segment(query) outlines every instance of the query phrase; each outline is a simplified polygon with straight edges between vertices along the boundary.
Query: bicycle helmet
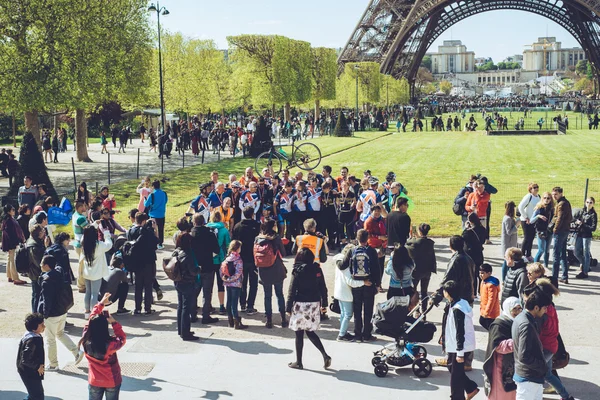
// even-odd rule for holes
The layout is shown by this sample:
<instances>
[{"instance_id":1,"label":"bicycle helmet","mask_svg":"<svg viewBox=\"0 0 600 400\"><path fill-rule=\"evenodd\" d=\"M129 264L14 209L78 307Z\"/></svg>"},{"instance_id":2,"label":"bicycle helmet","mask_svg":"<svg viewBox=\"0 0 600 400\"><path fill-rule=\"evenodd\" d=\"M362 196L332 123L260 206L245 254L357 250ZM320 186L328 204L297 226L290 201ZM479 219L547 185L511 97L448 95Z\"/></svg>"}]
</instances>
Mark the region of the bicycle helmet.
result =
<instances>
[{"instance_id":1,"label":"bicycle helmet","mask_svg":"<svg viewBox=\"0 0 600 400\"><path fill-rule=\"evenodd\" d=\"M388 183L391 182L395 181L396 177L396 174L392 171L390 171L386 176L386 180Z\"/></svg>"}]
</instances>

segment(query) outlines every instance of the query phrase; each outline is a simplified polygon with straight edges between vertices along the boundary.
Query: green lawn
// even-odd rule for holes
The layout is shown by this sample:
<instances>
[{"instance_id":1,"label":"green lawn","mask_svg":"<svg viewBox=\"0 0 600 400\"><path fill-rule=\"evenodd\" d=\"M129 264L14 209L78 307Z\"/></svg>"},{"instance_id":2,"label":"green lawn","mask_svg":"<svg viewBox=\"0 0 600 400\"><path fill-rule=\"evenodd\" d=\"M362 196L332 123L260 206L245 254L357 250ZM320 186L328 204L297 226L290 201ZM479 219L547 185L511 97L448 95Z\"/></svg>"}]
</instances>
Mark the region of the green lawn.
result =
<instances>
[{"instance_id":1,"label":"green lawn","mask_svg":"<svg viewBox=\"0 0 600 400\"><path fill-rule=\"evenodd\" d=\"M544 192L561 185L574 207L580 207L583 203L586 178L590 178L589 194L600 200L600 146L599 133L586 130L571 130L567 136L488 136L481 132L439 132L405 133L389 135L379 132L358 133L355 138L320 138L313 140L320 148L324 157L321 165L331 165L336 176L342 165L348 166L352 174L362 178L362 171L369 169L382 181L388 171L394 171L407 189L416 206L411 212L414 223L427 222L432 225L432 236L447 236L460 232L460 218L452 213L453 199L472 173L482 173L500 191L493 196L492 235L499 235L505 201L519 201L526 194L528 181L536 181ZM208 181L211 170L219 171L223 180L230 172L241 176L246 166L254 166L254 159L223 159L216 163L195 166L163 175L167 180L163 186L169 195L169 205L167 216L167 232L174 232L175 221L187 210L189 202L197 193L197 183ZM111 190L116 196L118 208L124 212L116 217L122 224L126 223L126 211L137 206L138 196L135 191L138 181L132 180L111 185Z\"/></svg>"}]
</instances>

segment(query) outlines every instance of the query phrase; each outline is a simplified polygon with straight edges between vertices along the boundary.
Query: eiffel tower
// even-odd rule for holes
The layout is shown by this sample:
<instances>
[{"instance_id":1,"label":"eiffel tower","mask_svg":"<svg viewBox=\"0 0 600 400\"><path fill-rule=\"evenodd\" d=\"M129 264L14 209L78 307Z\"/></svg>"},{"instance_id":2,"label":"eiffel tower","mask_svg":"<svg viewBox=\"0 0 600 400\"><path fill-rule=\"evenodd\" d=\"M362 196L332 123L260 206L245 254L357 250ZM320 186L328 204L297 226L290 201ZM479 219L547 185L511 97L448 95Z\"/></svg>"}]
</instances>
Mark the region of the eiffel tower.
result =
<instances>
[{"instance_id":1,"label":"eiffel tower","mask_svg":"<svg viewBox=\"0 0 600 400\"><path fill-rule=\"evenodd\" d=\"M338 59L339 73L343 71L344 63L372 61L381 64L381 73L390 74L397 78L407 78L411 88L411 98L414 98L415 77L425 52L441 34L455 24L469 17L483 12L499 10L512 10L529 12L543 16L555 22L572 34L584 50L593 67L597 79L600 65L600 0L415 0L371 0ZM481 33L485 35L485 27L481 27ZM507 29L515 29L510 25Z\"/></svg>"}]
</instances>

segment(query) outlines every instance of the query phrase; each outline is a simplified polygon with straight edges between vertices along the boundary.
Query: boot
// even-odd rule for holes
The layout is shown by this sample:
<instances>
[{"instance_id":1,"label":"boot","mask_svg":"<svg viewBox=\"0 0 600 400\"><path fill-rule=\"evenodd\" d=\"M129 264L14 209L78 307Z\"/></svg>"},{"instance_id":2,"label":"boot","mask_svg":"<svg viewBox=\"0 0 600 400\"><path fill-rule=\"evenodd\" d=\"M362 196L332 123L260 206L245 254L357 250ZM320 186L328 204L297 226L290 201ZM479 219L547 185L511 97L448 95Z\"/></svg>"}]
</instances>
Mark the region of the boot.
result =
<instances>
[{"instance_id":1,"label":"boot","mask_svg":"<svg viewBox=\"0 0 600 400\"><path fill-rule=\"evenodd\" d=\"M283 328L287 328L289 324L288 323L287 318L286 320L286 315L285 313L281 313L282 325L281 323L282 327Z\"/></svg>"},{"instance_id":2,"label":"boot","mask_svg":"<svg viewBox=\"0 0 600 400\"><path fill-rule=\"evenodd\" d=\"M239 330L247 329L249 327L247 326L242 324L241 317L237 317L234 321L234 329Z\"/></svg>"},{"instance_id":3,"label":"boot","mask_svg":"<svg viewBox=\"0 0 600 400\"><path fill-rule=\"evenodd\" d=\"M228 313L228 319L229 327L234 327L234 319L232 314L230 313Z\"/></svg>"},{"instance_id":4,"label":"boot","mask_svg":"<svg viewBox=\"0 0 600 400\"><path fill-rule=\"evenodd\" d=\"M265 326L266 328L271 329L273 328L272 317L272 315L267 315L267 320Z\"/></svg>"}]
</instances>

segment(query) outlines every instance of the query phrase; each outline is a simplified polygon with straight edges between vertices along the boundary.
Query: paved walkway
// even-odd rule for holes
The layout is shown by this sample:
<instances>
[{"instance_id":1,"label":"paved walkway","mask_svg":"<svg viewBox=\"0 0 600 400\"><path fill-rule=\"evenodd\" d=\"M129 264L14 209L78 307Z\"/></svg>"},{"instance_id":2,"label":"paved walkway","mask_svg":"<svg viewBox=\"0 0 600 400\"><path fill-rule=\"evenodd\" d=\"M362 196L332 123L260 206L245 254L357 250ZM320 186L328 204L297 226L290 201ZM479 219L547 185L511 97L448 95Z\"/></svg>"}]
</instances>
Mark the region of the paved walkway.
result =
<instances>
[{"instance_id":1,"label":"paved walkway","mask_svg":"<svg viewBox=\"0 0 600 400\"><path fill-rule=\"evenodd\" d=\"M436 366L431 376L425 379L416 379L409 367L392 369L386 378L377 378L370 363L372 353L391 339L382 337L375 344L339 343L335 341L339 324L337 315L322 324L319 334L333 360L330 371L323 370L321 357L307 339L304 348L304 371L292 370L285 365L295 359L293 333L279 326L279 317L274 317L275 327L271 330L264 329L262 313L243 319L251 328L246 331L235 331L221 322L212 326L194 324L193 329L202 340L194 343L183 342L176 336L176 296L171 282L160 272L158 278L165 291L165 298L155 305L157 313L149 317L117 316L127 334L127 345L117 353L125 375L122 387L122 399L168 399L173 398L234 399L365 399L369 398L444 399L449 397L449 373L444 369ZM600 345L593 334L600 329L600 310L595 304L600 278L600 271L597 267L586 281L572 279L570 284L561 286L562 294L556 301L562 334L571 357L571 365L559 372L567 388L577 399L596 399L600 390L597 379L600 368ZM31 288L9 285L2 274L0 285L0 367L0 400L24 399L26 393L15 369L15 359L19 337L23 334L22 319L28 307ZM62 372L47 373L44 382L48 399L86 399L87 366L85 360L77 367L70 365L71 355L59 344L59 359ZM476 325L477 346L473 371L468 374L481 386L483 382L481 369L488 335ZM76 325L67 331L75 341L79 339L83 324L82 295L75 293L75 303L68 319ZM435 289L444 273L450 254L446 239L437 239L438 274L433 277L430 289ZM486 259L495 264L495 276L500 276L499 244L486 246ZM333 289L334 266L331 260L323 265L331 296ZM430 361L441 354L440 346L436 344L439 328L435 339L426 345ZM429 320L440 324L442 313L441 307L432 311ZM264 310L262 289L259 285L256 308ZM600 242L593 242L592 253L600 256ZM159 254L159 260L168 255L173 245L168 245L166 250ZM125 307L132 308L132 292ZM385 300L385 295L378 295L377 302ZM478 321L478 309L476 305L474 318ZM289 258L286 262L289 271L291 266ZM558 399L555 394L545 399ZM476 399L485 399L482 392Z\"/></svg>"}]
</instances>

